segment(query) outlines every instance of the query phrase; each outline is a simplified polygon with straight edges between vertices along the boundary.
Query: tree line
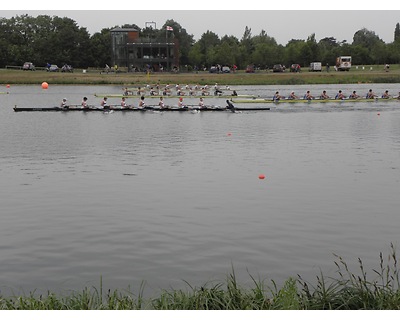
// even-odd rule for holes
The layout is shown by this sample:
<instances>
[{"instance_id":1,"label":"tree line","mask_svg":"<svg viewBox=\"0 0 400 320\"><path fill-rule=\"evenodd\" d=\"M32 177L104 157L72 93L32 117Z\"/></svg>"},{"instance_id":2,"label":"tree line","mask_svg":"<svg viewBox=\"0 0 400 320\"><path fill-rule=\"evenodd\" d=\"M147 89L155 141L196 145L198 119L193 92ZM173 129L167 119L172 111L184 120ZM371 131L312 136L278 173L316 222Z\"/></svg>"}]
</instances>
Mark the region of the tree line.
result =
<instances>
[{"instance_id":1,"label":"tree line","mask_svg":"<svg viewBox=\"0 0 400 320\"><path fill-rule=\"evenodd\" d=\"M313 33L306 39L292 39L285 45L281 45L263 29L258 35L252 35L251 28L246 27L241 39L227 35L220 37L212 31L206 30L198 41L177 22L173 20L167 20L160 30L151 27L141 28L134 24L105 28L100 31L90 35L87 29L78 25L74 20L64 17L41 15L34 17L27 15L18 15L9 19L0 18L0 68L9 65L21 65L26 61L31 61L37 66L44 66L48 63L62 65L66 63L80 68L96 67L103 68L106 64L111 65L111 42L110 31L117 27L137 28L143 38L147 37L165 39L167 26L172 27L172 36L179 42L180 52L179 60L181 68L208 68L212 65L235 65L240 69L245 69L247 65L254 65L262 69L269 68L275 64L283 64L287 66L296 63L304 67L315 61L333 65L337 56L346 55L352 55L353 64L361 65L382 64L395 64L400 63L400 26L398 22L395 27L393 43L386 43L373 31L364 28L355 32L352 43L340 41L333 37L327 37L317 41Z\"/></svg>"}]
</instances>

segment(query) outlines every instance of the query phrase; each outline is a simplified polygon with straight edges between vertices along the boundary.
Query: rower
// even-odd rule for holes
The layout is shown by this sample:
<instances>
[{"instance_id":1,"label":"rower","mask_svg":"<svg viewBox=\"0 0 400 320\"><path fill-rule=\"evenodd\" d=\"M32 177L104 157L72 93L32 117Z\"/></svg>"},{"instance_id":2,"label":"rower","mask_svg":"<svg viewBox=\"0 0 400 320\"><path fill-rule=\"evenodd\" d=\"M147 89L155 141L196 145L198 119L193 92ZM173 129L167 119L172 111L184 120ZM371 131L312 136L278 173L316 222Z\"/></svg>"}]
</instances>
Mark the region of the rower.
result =
<instances>
[{"instance_id":1,"label":"rower","mask_svg":"<svg viewBox=\"0 0 400 320\"><path fill-rule=\"evenodd\" d=\"M222 95L223 92L221 91L218 85L218 83L216 83L214 87L214 95Z\"/></svg>"},{"instance_id":2,"label":"rower","mask_svg":"<svg viewBox=\"0 0 400 320\"><path fill-rule=\"evenodd\" d=\"M87 100L89 99L86 97L84 97L82 101L81 105L83 109L88 109Z\"/></svg>"},{"instance_id":3,"label":"rower","mask_svg":"<svg viewBox=\"0 0 400 320\"><path fill-rule=\"evenodd\" d=\"M360 96L355 92L357 91L353 91L353 92L349 97L349 99L358 99Z\"/></svg>"},{"instance_id":4,"label":"rower","mask_svg":"<svg viewBox=\"0 0 400 320\"><path fill-rule=\"evenodd\" d=\"M183 102L183 98L181 97L180 96L178 103L178 107L181 108L186 108L186 107Z\"/></svg>"},{"instance_id":5,"label":"rower","mask_svg":"<svg viewBox=\"0 0 400 320\"><path fill-rule=\"evenodd\" d=\"M342 92L342 90L339 90L335 97L335 99L342 100L346 99L345 98L345 96Z\"/></svg>"},{"instance_id":6,"label":"rower","mask_svg":"<svg viewBox=\"0 0 400 320\"><path fill-rule=\"evenodd\" d=\"M299 99L298 98L295 94L293 90L288 97L289 100Z\"/></svg>"},{"instance_id":7,"label":"rower","mask_svg":"<svg viewBox=\"0 0 400 320\"><path fill-rule=\"evenodd\" d=\"M126 108L129 106L126 104L126 100L125 97L122 97L121 102L120 104L122 108Z\"/></svg>"},{"instance_id":8,"label":"rower","mask_svg":"<svg viewBox=\"0 0 400 320\"><path fill-rule=\"evenodd\" d=\"M322 94L320 96L321 101L322 100L328 99L331 98L327 95L326 90L323 90Z\"/></svg>"},{"instance_id":9,"label":"rower","mask_svg":"<svg viewBox=\"0 0 400 320\"><path fill-rule=\"evenodd\" d=\"M308 90L304 96L305 101L306 100L311 100L315 98L311 95L311 94L309 90Z\"/></svg>"},{"instance_id":10,"label":"rower","mask_svg":"<svg viewBox=\"0 0 400 320\"><path fill-rule=\"evenodd\" d=\"M273 101L280 101L278 100L283 99L283 96L280 95L278 91L276 91L275 95L273 97Z\"/></svg>"},{"instance_id":11,"label":"rower","mask_svg":"<svg viewBox=\"0 0 400 320\"><path fill-rule=\"evenodd\" d=\"M163 97L160 97L159 104L158 104L160 109L166 108L165 107L165 103L164 105Z\"/></svg>"},{"instance_id":12,"label":"rower","mask_svg":"<svg viewBox=\"0 0 400 320\"><path fill-rule=\"evenodd\" d=\"M373 89L369 89L369 90L366 96L367 99L373 99L377 97L377 95L371 90Z\"/></svg>"},{"instance_id":13,"label":"rower","mask_svg":"<svg viewBox=\"0 0 400 320\"><path fill-rule=\"evenodd\" d=\"M125 87L124 90L123 95L128 96L128 95L132 95L133 93L130 89L129 91L127 87Z\"/></svg>"},{"instance_id":14,"label":"rower","mask_svg":"<svg viewBox=\"0 0 400 320\"><path fill-rule=\"evenodd\" d=\"M156 92L152 86L150 90L150 95L152 96L156 95Z\"/></svg>"},{"instance_id":15,"label":"rower","mask_svg":"<svg viewBox=\"0 0 400 320\"><path fill-rule=\"evenodd\" d=\"M101 100L101 105L103 108L104 109L110 109L110 106L107 105L107 97L104 97L102 101Z\"/></svg>"},{"instance_id":16,"label":"rower","mask_svg":"<svg viewBox=\"0 0 400 320\"><path fill-rule=\"evenodd\" d=\"M139 104L139 108L144 108L142 109L146 108L145 102L144 101L145 97L143 96L141 96Z\"/></svg>"},{"instance_id":17,"label":"rower","mask_svg":"<svg viewBox=\"0 0 400 320\"><path fill-rule=\"evenodd\" d=\"M199 108L202 109L205 107L204 103L204 99L201 97L200 96L199 104Z\"/></svg>"},{"instance_id":18,"label":"rower","mask_svg":"<svg viewBox=\"0 0 400 320\"><path fill-rule=\"evenodd\" d=\"M68 109L69 107L67 104L67 99L65 98L63 98L61 103L60 107L64 109Z\"/></svg>"},{"instance_id":19,"label":"rower","mask_svg":"<svg viewBox=\"0 0 400 320\"><path fill-rule=\"evenodd\" d=\"M382 98L385 99L389 99L390 97L388 90L387 90L382 94Z\"/></svg>"}]
</instances>

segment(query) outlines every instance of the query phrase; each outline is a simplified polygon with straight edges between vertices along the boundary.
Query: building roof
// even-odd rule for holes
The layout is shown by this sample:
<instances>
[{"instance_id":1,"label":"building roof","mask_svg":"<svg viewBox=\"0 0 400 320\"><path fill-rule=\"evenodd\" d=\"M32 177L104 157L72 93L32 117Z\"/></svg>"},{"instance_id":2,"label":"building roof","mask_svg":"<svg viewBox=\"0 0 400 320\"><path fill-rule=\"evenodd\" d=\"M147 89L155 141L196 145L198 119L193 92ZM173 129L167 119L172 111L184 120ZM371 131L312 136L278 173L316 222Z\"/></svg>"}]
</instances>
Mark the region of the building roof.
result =
<instances>
[{"instance_id":1,"label":"building roof","mask_svg":"<svg viewBox=\"0 0 400 320\"><path fill-rule=\"evenodd\" d=\"M109 31L113 32L139 32L139 30L134 28L115 28Z\"/></svg>"}]
</instances>

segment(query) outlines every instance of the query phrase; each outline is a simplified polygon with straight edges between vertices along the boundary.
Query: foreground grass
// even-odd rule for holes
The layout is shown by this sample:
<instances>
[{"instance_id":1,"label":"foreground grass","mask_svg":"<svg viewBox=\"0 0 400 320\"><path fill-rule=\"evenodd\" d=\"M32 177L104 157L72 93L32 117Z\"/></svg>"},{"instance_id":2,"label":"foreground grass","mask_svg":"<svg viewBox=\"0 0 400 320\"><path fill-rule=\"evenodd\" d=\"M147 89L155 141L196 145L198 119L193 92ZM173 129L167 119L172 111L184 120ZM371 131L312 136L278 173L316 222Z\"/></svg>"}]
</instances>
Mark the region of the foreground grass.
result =
<instances>
[{"instance_id":1,"label":"foreground grass","mask_svg":"<svg viewBox=\"0 0 400 320\"><path fill-rule=\"evenodd\" d=\"M361 260L359 259L359 269L357 273L351 272L346 262L339 255L336 262L338 278L325 278L322 274L316 278L316 286L304 280L299 275L297 279L289 278L280 289L272 280L272 286L267 286L264 281L260 281L252 278L253 288L242 288L238 283L234 271L228 276L225 283L209 284L196 289L188 284L190 290L178 290L162 291L159 297L148 299L143 298L143 285L137 296L129 291L108 291L104 293L100 283L100 289L92 288L87 288L80 292L74 292L67 296L58 296L50 292L45 295L37 295L33 293L26 296L0 297L0 309L5 310L396 310L400 309L400 288L398 263L393 245L391 245L391 252L386 263L381 252L379 270L373 270L375 280L369 280Z\"/></svg>"},{"instance_id":2,"label":"foreground grass","mask_svg":"<svg viewBox=\"0 0 400 320\"><path fill-rule=\"evenodd\" d=\"M313 84L341 84L364 83L400 83L400 67L396 65L391 66L389 72L385 72L382 65L376 65L372 66L366 66L365 69L353 67L352 71L346 72L309 72L306 70L300 73L275 73L264 71L259 71L253 74L248 74L243 71L227 74L211 74L207 72L169 73L170 72L149 74L139 73L115 73L103 74L98 71L92 70L88 70L84 73L80 70L75 70L74 73L69 73L38 71L27 71L8 69L0 69L0 84L40 84L45 81L50 84L75 85L119 85L123 86L128 85L141 85L150 83L171 84L197 84L201 85L218 83L221 85L280 85Z\"/></svg>"}]
</instances>

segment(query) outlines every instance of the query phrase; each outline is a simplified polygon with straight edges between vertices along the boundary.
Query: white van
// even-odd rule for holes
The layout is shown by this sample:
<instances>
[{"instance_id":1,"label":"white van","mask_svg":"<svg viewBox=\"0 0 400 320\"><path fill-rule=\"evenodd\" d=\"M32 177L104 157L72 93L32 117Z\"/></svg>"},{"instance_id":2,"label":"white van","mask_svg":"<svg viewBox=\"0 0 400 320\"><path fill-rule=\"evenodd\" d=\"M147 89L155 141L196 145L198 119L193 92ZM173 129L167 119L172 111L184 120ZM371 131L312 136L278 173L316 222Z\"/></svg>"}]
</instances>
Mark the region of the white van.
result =
<instances>
[{"instance_id":1,"label":"white van","mask_svg":"<svg viewBox=\"0 0 400 320\"><path fill-rule=\"evenodd\" d=\"M309 71L312 72L321 72L322 70L322 63L320 62L313 62L310 64Z\"/></svg>"},{"instance_id":2,"label":"white van","mask_svg":"<svg viewBox=\"0 0 400 320\"><path fill-rule=\"evenodd\" d=\"M351 67L352 57L350 56L339 56L341 57L337 57L336 62L336 70L339 71L349 71Z\"/></svg>"}]
</instances>

